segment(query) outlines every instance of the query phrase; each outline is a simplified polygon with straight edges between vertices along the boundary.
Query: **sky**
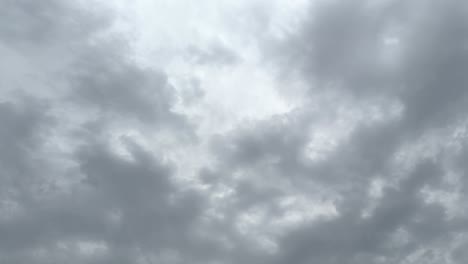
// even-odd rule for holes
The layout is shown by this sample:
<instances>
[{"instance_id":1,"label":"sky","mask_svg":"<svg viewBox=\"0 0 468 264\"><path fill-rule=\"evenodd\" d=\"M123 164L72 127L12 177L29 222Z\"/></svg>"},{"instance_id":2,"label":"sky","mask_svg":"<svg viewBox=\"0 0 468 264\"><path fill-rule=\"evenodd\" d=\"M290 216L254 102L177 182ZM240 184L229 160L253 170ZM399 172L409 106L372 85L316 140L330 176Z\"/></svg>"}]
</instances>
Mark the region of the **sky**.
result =
<instances>
[{"instance_id":1,"label":"sky","mask_svg":"<svg viewBox=\"0 0 468 264\"><path fill-rule=\"evenodd\" d=\"M12 264L186 264L457 264L468 262L468 2L454 0L115 0L0 0L0 262Z\"/></svg>"}]
</instances>

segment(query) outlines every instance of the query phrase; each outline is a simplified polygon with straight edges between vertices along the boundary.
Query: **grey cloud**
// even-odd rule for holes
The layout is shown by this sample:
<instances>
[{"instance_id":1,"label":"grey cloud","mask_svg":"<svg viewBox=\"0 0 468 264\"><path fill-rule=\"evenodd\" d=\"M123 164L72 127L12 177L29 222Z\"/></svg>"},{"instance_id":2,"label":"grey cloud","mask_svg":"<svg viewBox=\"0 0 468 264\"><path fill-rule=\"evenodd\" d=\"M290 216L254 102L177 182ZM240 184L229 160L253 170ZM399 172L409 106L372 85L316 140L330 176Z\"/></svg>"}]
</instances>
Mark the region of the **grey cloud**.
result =
<instances>
[{"instance_id":1,"label":"grey cloud","mask_svg":"<svg viewBox=\"0 0 468 264\"><path fill-rule=\"evenodd\" d=\"M395 1L381 9L375 9L366 1L337 1L313 7L310 19L286 42L286 46L275 54L265 53L278 61L278 69L289 74L299 72L300 77L308 83L311 98L326 88L339 99L348 98L352 110L362 107L359 103L397 100L404 107L400 118L359 125L322 161L308 161L303 159L303 149L307 140L307 131L313 130L315 123L305 119L295 123L289 123L277 130L262 122L248 132L240 129L231 132L236 136L218 142L217 156L224 162L218 167L222 176L245 172L248 182L265 181L264 185L275 185L284 190L280 196L290 192L281 178L294 183L293 193L309 195L318 188L338 197L336 204L338 215L334 220L321 220L297 226L296 231L279 238L279 252L271 258L278 263L417 263L421 261L439 261L450 258L451 247L462 234L466 234L465 215L462 211L454 220L447 216L446 207L426 201L422 191L426 188L442 189L447 175L456 170L462 179L457 184L465 185L466 168L458 170L451 162L465 158L450 151L457 151L446 144L445 140L455 140L449 136L443 136L444 131L455 131L466 118L466 81L464 76L466 51L465 45L466 25L463 18L467 8L464 3L453 1L441 3L434 1L420 1L410 4ZM399 47L401 53L396 64L391 67L381 60L382 39L389 26L401 27ZM436 137L437 147L435 156L428 161L423 151L410 162L412 169L408 171L403 162L396 162L398 156L431 135ZM396 191L386 190L382 198L375 200L367 194L372 181L381 177L385 183L399 186ZM371 202L377 203L369 218L363 218L361 214ZM254 205L260 199L251 193L242 199ZM455 264L463 258L458 251L453 251ZM457 194L465 201L464 189ZM427 252L426 256L415 257L418 252ZM326 110L321 115L333 118ZM397 238L402 231L407 238ZM267 203L274 204L276 200L270 199ZM275 116L271 121L278 124ZM462 138L455 143L460 146Z\"/></svg>"},{"instance_id":2,"label":"grey cloud","mask_svg":"<svg viewBox=\"0 0 468 264\"><path fill-rule=\"evenodd\" d=\"M467 96L465 86L467 81L463 70L466 66L467 60L466 40L467 26L463 19L468 9L465 4L454 1L449 1L443 5L435 2L431 4L425 14L422 25L417 25L414 30L410 30L409 34L408 47L402 67L405 90L401 99L406 105L408 123L412 126L422 126L422 130L427 126L444 126L463 115Z\"/></svg>"},{"instance_id":3,"label":"grey cloud","mask_svg":"<svg viewBox=\"0 0 468 264\"><path fill-rule=\"evenodd\" d=\"M296 33L282 43L263 43L268 61L276 63L280 78L298 78L307 85L308 92L303 105L292 111L258 121L249 121L216 136L196 134L197 125L173 109L179 97L188 102L201 94L177 94L164 70L149 70L132 61L124 40L96 36L110 27L112 17L89 12L76 5L51 0L39 2L0 1L0 28L1 52L27 53L30 65L43 75L38 80L21 74L30 86L22 90L27 96L11 95L0 103L0 261L11 263L241 263L464 263L467 230L466 129L466 42L465 4L457 1L388 1L373 5L368 1L337 1L317 4ZM347 131L329 150L316 160L305 155L311 133L343 123ZM209 164L197 164L199 179L179 178L189 173L182 162L171 156L169 144L179 151L186 144L203 151L205 146L201 142L209 142L205 154L214 160ZM188 50L195 65L234 65L239 58L223 45ZM163 129L176 142L151 142L147 145L120 131L128 128L157 137ZM386 62L382 54L387 48L383 36L394 29L399 40L392 63ZM332 204L324 216L306 218L307 211L323 204ZM385 109L391 102L401 106L401 113L392 117ZM253 27L269 23L266 10ZM207 138L187 142L186 134ZM371 107L376 108L380 118L373 118ZM259 41L270 40L264 31ZM54 65L61 55L65 62ZM46 90L34 93L35 86ZM451 206L460 210L451 214ZM439 191L444 194L434 201ZM24 65L11 63L12 68ZM382 185L374 187L379 179Z\"/></svg>"},{"instance_id":4,"label":"grey cloud","mask_svg":"<svg viewBox=\"0 0 468 264\"><path fill-rule=\"evenodd\" d=\"M466 82L463 72L466 62L466 24L463 19L467 9L466 4L455 1L447 1L442 4L435 1L415 1L412 5L401 1L391 1L377 8L373 8L369 1L335 1L321 4L311 10L311 17L295 35L285 43L285 49L279 51L285 54L277 57L285 60L292 69L300 71L303 76L309 80L311 90L338 89L342 92L355 94L360 97L371 96L397 98L405 105L405 125L410 129L428 125L438 126L443 124L433 124L455 117L454 113L461 113L467 97L463 87ZM387 48L384 44L386 37L399 38L397 58L396 66L389 67L380 54ZM388 35L392 28L396 28L395 33Z\"/></svg>"},{"instance_id":5,"label":"grey cloud","mask_svg":"<svg viewBox=\"0 0 468 264\"><path fill-rule=\"evenodd\" d=\"M9 262L18 259L19 262L28 260L27 256L45 248L43 263L61 260L60 255L72 254L74 263L85 261L92 263L114 263L113 260L120 259L118 263L131 263L139 257L152 254L156 256L165 250L172 250L186 258L192 250L196 256L197 248L204 244L203 240L192 241L197 236L193 232L203 202L201 197L194 192L178 190L171 180L171 168L161 163L132 142L127 143L135 161L125 160L115 155L102 143L91 140L91 145L83 147L77 151L78 172L84 176L82 183L74 186L68 193L53 188L45 190L26 199L12 197L21 209L21 213L15 214L0 223L2 258ZM77 253L77 243L82 241L105 246L104 252L97 254L96 258ZM59 243L69 243L71 253L59 247ZM38 177L39 175L26 175L30 177ZM22 195L24 190L19 190Z\"/></svg>"},{"instance_id":6,"label":"grey cloud","mask_svg":"<svg viewBox=\"0 0 468 264\"><path fill-rule=\"evenodd\" d=\"M188 193L179 197L170 180L170 170L161 165L146 153L134 146L135 163L122 161L108 153L106 155L106 150L91 146L91 148L84 151L80 156L81 169L86 176L85 182L91 186L98 195L97 199L110 210L117 210L121 215L121 222L116 232L112 232L111 236L115 243L124 246L139 246L154 251L165 248L178 247L180 243L190 235L190 227L199 213L200 199L194 194Z\"/></svg>"},{"instance_id":7,"label":"grey cloud","mask_svg":"<svg viewBox=\"0 0 468 264\"><path fill-rule=\"evenodd\" d=\"M440 208L435 208L435 214L414 226L408 227L416 216L420 214L424 217L432 211L432 207L423 205L421 199L418 195L418 189L425 182L424 178L432 176L426 174L424 169L420 171L416 170L410 179L406 182L402 182L400 188L394 191L390 191L383 197L380 205L369 219L362 219L356 211L349 211L329 222L318 223L309 227L301 227L297 232L291 233L283 242L285 255L280 263L290 262L299 263L307 263L311 261L318 261L324 263L341 263L345 261L352 263L374 263L379 256L383 256L386 262L394 261L416 247L421 247L430 242L429 238L412 237L409 242L396 240L393 244L389 244L389 237L399 228L407 229L411 236L416 229L425 225L427 221L432 221L427 225L448 224L443 221L434 223L443 212ZM443 238L447 230L443 230L433 237ZM422 167L427 166L423 163Z\"/></svg>"},{"instance_id":8,"label":"grey cloud","mask_svg":"<svg viewBox=\"0 0 468 264\"><path fill-rule=\"evenodd\" d=\"M49 0L38 2L23 0L18 1L4 0L0 4L2 22L0 28L1 42L20 48L37 48L38 44L55 46L58 42L66 43L72 41L77 41L76 36L82 36L106 27L109 22L108 18L104 16L98 16L90 12L81 12L80 8L71 3L62 1Z\"/></svg>"},{"instance_id":9,"label":"grey cloud","mask_svg":"<svg viewBox=\"0 0 468 264\"><path fill-rule=\"evenodd\" d=\"M2 181L2 193L6 195L11 191L15 193L14 187L27 192L28 185L33 179L31 173L42 167L36 167L34 162L31 162L32 159L40 159L37 155L36 149L40 147L45 134L45 130L54 120L43 113L48 109L46 104L27 98L26 99L14 102L4 102L0 103L0 121L2 125L0 130L1 142L0 164L2 172L0 173ZM19 192L13 195L21 195Z\"/></svg>"},{"instance_id":10,"label":"grey cloud","mask_svg":"<svg viewBox=\"0 0 468 264\"><path fill-rule=\"evenodd\" d=\"M283 43L285 49L280 49L280 62L288 68L283 69L292 73L297 71L311 81L311 86L316 86L318 90L327 87L338 87L344 90L359 93L386 93L385 88L393 88L392 72L386 69L379 60L379 53L380 49L379 42L383 32L391 18L388 14L382 14L378 11L371 9L366 1L331 1L318 4L313 7L308 18L298 31Z\"/></svg>"},{"instance_id":11,"label":"grey cloud","mask_svg":"<svg viewBox=\"0 0 468 264\"><path fill-rule=\"evenodd\" d=\"M14 94L1 105L0 118L2 125L0 130L2 150L0 156L2 194L1 198L0 243L1 261L11 263L41 263L60 262L83 263L136 263L139 259L152 257L154 261L161 261L165 251L173 252L177 258L184 259L192 256L193 261L209 258L201 251L215 247L207 240L199 239L195 232L198 218L202 211L203 199L196 191L181 188L174 182L172 166L161 161L164 157L157 157L130 140L121 142L132 157L132 162L114 154L107 137L113 122L124 119L137 120L136 126L147 126L191 133L186 120L171 109L176 99L173 90L164 73L142 69L131 61L119 39L109 43L94 37L109 26L107 16L99 17L77 5L55 1L34 2L24 1L1 1L2 25L0 40L8 47L4 52L15 51L33 55L28 59L33 67L43 64L45 69L57 60L57 56L64 56L60 68L47 71L37 68L42 78L25 80L30 86L22 91L27 94L23 99ZM98 115L81 122L73 120L76 111L86 115L96 108ZM57 136L64 137L65 143L77 146L71 153L57 147ZM38 87L45 90L37 92L32 90Z\"/></svg>"},{"instance_id":12,"label":"grey cloud","mask_svg":"<svg viewBox=\"0 0 468 264\"><path fill-rule=\"evenodd\" d=\"M70 100L77 101L77 105L96 108L104 114L112 114L131 118L135 118L140 121L150 123L160 123L171 124L183 127L186 121L179 115L173 112L171 108L175 101L175 96L173 87L168 83L167 78L164 73L142 69L134 65L119 54L120 49L116 49L112 46L108 47L105 44L105 48L95 48L91 49L86 53L79 57L77 62L73 66L68 74L70 75L69 81L73 92L69 96Z\"/></svg>"}]
</instances>

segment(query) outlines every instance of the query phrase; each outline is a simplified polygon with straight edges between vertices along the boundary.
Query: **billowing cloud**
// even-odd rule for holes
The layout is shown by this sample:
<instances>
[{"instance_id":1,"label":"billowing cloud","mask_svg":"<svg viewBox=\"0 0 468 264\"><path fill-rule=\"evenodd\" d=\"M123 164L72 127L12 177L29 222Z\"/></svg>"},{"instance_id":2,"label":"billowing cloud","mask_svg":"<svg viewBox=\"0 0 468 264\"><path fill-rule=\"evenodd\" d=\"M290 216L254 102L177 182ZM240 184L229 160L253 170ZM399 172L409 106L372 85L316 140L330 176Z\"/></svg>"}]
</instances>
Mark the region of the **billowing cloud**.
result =
<instances>
[{"instance_id":1,"label":"billowing cloud","mask_svg":"<svg viewBox=\"0 0 468 264\"><path fill-rule=\"evenodd\" d=\"M18 1L0 0L0 95L0 262L11 263L300 263L465 263L468 259L465 249L468 242L467 195L467 81L465 71L468 65L466 4L456 0L307 1L266 0L244 1L131 1Z\"/></svg>"}]
</instances>

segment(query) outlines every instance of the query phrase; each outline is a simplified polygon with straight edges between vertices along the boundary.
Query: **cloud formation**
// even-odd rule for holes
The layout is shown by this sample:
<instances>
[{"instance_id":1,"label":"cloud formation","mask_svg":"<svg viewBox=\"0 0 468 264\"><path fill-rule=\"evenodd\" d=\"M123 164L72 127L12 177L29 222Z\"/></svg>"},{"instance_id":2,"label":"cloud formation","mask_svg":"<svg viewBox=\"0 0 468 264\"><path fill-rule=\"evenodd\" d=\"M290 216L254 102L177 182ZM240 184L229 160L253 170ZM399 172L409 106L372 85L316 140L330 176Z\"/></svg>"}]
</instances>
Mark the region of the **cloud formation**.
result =
<instances>
[{"instance_id":1,"label":"cloud formation","mask_svg":"<svg viewBox=\"0 0 468 264\"><path fill-rule=\"evenodd\" d=\"M0 261L7 263L281 263L406 263L467 263L465 249L468 243L467 194L467 77L467 5L457 0L377 1L290 1L282 0L173 2L138 0L106 3L95 0L73 1L0 1L0 70L3 74L0 83Z\"/></svg>"}]
</instances>

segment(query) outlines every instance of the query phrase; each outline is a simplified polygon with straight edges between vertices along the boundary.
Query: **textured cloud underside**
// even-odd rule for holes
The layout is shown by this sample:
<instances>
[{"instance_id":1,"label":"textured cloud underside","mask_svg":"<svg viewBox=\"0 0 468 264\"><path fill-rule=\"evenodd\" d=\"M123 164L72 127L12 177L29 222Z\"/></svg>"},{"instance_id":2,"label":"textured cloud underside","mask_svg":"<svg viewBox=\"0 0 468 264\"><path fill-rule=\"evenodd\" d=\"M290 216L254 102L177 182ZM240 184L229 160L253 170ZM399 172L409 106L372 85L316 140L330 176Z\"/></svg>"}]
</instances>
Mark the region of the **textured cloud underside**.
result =
<instances>
[{"instance_id":1,"label":"textured cloud underside","mask_svg":"<svg viewBox=\"0 0 468 264\"><path fill-rule=\"evenodd\" d=\"M468 5L462 1L338 0L327 1L283 0L120 1L0 0L0 263L56 263L125 264L174 263L373 264L468 263L468 241L468 139Z\"/></svg>"}]
</instances>

